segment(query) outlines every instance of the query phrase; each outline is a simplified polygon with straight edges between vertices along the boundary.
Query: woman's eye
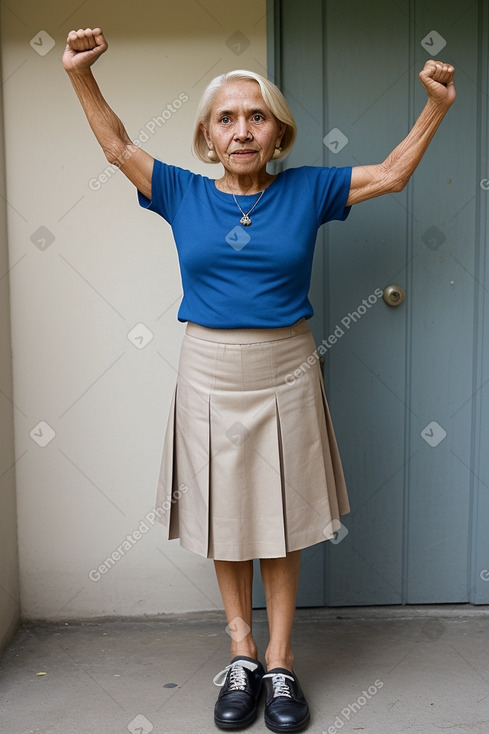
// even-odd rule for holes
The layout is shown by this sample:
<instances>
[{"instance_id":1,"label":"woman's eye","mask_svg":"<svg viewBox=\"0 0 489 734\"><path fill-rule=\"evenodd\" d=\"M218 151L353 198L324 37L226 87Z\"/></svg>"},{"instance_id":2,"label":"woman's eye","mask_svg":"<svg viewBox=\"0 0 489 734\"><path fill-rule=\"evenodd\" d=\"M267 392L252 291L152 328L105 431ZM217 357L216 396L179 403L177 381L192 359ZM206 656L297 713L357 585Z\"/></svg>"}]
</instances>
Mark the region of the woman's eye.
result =
<instances>
[{"instance_id":1,"label":"woman's eye","mask_svg":"<svg viewBox=\"0 0 489 734\"><path fill-rule=\"evenodd\" d=\"M262 115L257 113L258 114L253 115L253 118L252 118L254 122L258 122L262 120L263 118L263 116Z\"/></svg>"}]
</instances>

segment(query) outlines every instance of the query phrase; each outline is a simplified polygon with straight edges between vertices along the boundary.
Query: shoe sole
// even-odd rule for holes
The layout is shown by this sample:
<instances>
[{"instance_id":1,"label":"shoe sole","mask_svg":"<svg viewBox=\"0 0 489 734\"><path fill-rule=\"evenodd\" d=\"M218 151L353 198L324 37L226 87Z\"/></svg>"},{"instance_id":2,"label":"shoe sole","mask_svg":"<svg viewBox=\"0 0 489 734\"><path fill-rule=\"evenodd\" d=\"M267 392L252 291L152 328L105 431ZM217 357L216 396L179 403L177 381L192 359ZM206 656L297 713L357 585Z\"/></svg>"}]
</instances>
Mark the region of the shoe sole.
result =
<instances>
[{"instance_id":1,"label":"shoe sole","mask_svg":"<svg viewBox=\"0 0 489 734\"><path fill-rule=\"evenodd\" d=\"M287 725L279 726L268 721L266 715L264 719L266 725L268 729L278 734L280 734L283 732L298 732L303 730L308 724L310 720L310 714L308 714L307 717L300 722L293 725Z\"/></svg>"},{"instance_id":2,"label":"shoe sole","mask_svg":"<svg viewBox=\"0 0 489 734\"><path fill-rule=\"evenodd\" d=\"M214 723L218 728L231 730L234 729L241 729L246 727L252 724L256 720L257 716L257 709L254 709L249 716L244 719L240 720L236 722L229 722L225 720L219 720L214 715Z\"/></svg>"}]
</instances>

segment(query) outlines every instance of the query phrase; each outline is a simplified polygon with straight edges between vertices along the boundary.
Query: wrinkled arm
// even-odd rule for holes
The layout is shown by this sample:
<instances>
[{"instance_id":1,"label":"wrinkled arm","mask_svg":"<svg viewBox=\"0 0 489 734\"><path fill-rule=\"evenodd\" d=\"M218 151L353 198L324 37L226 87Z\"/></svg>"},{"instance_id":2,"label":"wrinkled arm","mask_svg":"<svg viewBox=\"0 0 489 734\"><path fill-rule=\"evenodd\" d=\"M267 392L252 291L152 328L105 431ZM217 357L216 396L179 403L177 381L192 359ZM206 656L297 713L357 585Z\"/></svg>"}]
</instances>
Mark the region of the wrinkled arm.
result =
<instances>
[{"instance_id":1,"label":"wrinkled arm","mask_svg":"<svg viewBox=\"0 0 489 734\"><path fill-rule=\"evenodd\" d=\"M408 135L390 154L383 163L353 167L351 183L347 206L388 193L399 192L405 187L422 158L441 122L455 98L455 88L453 82L454 69L449 65L433 61L428 61L419 76L428 93L428 102Z\"/></svg>"},{"instance_id":2,"label":"wrinkled arm","mask_svg":"<svg viewBox=\"0 0 489 734\"><path fill-rule=\"evenodd\" d=\"M63 57L63 65L68 74L92 130L108 161L119 168L127 177L147 198L151 198L151 181L154 158L132 143L121 121L106 102L92 73L91 66L109 47L100 28L71 31L67 39L67 44Z\"/></svg>"}]
</instances>

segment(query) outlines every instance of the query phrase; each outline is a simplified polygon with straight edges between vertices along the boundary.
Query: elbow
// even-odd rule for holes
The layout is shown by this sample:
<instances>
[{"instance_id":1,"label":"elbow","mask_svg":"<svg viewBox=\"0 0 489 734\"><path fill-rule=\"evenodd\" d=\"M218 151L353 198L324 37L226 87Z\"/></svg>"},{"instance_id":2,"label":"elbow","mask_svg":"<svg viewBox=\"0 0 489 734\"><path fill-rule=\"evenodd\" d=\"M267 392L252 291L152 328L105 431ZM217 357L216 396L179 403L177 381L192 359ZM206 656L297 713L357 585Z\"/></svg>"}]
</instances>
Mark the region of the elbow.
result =
<instances>
[{"instance_id":1,"label":"elbow","mask_svg":"<svg viewBox=\"0 0 489 734\"><path fill-rule=\"evenodd\" d=\"M108 162L112 165L119 167L120 165L121 157L123 152L122 147L114 146L104 147L103 151Z\"/></svg>"},{"instance_id":2,"label":"elbow","mask_svg":"<svg viewBox=\"0 0 489 734\"><path fill-rule=\"evenodd\" d=\"M405 169L398 166L392 166L388 169L386 177L388 182L387 185L391 193L397 193L402 191L408 183L410 179L411 173Z\"/></svg>"},{"instance_id":3,"label":"elbow","mask_svg":"<svg viewBox=\"0 0 489 734\"><path fill-rule=\"evenodd\" d=\"M394 193L398 193L404 190L410 179L409 175L404 177L399 177L392 180L391 187L391 191Z\"/></svg>"},{"instance_id":4,"label":"elbow","mask_svg":"<svg viewBox=\"0 0 489 734\"><path fill-rule=\"evenodd\" d=\"M387 189L389 193L400 193L406 186L410 179L412 171L406 170L406 168L398 163L387 159L380 167L383 175L385 188Z\"/></svg>"},{"instance_id":5,"label":"elbow","mask_svg":"<svg viewBox=\"0 0 489 734\"><path fill-rule=\"evenodd\" d=\"M127 144L123 141L118 141L107 146L103 146L103 150L107 160L110 164L120 168L123 164L130 156L132 154Z\"/></svg>"}]
</instances>

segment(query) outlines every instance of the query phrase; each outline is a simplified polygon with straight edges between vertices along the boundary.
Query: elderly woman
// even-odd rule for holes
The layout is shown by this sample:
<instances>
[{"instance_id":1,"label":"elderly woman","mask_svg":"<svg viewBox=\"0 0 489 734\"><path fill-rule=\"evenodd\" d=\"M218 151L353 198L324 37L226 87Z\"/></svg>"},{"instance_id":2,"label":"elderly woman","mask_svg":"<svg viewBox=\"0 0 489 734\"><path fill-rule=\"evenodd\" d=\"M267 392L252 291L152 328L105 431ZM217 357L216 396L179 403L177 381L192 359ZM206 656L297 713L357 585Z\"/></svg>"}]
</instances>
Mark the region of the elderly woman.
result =
<instances>
[{"instance_id":1,"label":"elderly woman","mask_svg":"<svg viewBox=\"0 0 489 734\"><path fill-rule=\"evenodd\" d=\"M302 549L333 537L341 524L338 517L350 511L343 473L313 341L307 322L313 313L308 294L317 229L330 220L345 220L353 204L384 194L403 190L455 97L453 66L429 60L419 75L429 97L425 107L407 138L380 164L350 168L297 167L272 176L266 164L289 154L297 132L293 117L280 90L262 76L248 71L233 71L213 79L203 94L197 116L193 148L201 161L223 164L222 176L214 180L161 162L134 144L98 89L90 67L108 47L101 29L71 31L62 60L92 129L109 162L117 166L137 188L140 204L162 216L171 225L178 253L183 289L178 319L187 324L181 350L178 373L164 443L156 505L172 509L162 514L170 538L179 538L182 547L213 560L231 637L231 662L213 681L222 686L214 710L214 724L224 729L243 728L255 721L261 689L266 690L265 723L273 732L297 732L308 726L310 713L293 666L291 640ZM254 557L260 559L269 626L265 674L252 633L252 581Z\"/></svg>"}]
</instances>

